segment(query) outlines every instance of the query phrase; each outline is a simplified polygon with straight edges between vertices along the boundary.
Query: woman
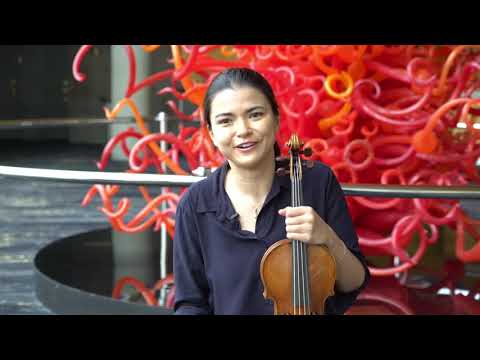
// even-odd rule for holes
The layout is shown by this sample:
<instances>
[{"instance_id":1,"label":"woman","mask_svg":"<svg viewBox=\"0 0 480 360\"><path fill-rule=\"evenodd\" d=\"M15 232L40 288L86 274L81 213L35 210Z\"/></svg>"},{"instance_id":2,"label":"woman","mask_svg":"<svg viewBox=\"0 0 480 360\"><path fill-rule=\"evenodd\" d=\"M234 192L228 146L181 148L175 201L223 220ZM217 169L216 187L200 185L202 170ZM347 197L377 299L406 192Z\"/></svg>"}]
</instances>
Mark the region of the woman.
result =
<instances>
[{"instance_id":1,"label":"woman","mask_svg":"<svg viewBox=\"0 0 480 360\"><path fill-rule=\"evenodd\" d=\"M320 163L303 171L304 207L290 208L291 197L289 176L277 176L275 170L276 166L275 157L280 153L275 141L275 135L279 127L279 110L271 87L261 75L249 69L228 69L217 76L209 86L204 104L204 115L212 140L227 161L206 179L192 185L182 198L177 209L174 245L174 271L176 288L175 313L186 315L213 314L246 314L273 315L273 303L263 297L263 284L259 274L261 260L266 250L274 243L285 238L294 239L311 244L325 244L335 258L337 266L336 272L335 295L326 300L325 314L342 314L351 306L359 292L367 285L369 274L365 259L359 249L358 241L341 188L331 169Z\"/></svg>"}]
</instances>

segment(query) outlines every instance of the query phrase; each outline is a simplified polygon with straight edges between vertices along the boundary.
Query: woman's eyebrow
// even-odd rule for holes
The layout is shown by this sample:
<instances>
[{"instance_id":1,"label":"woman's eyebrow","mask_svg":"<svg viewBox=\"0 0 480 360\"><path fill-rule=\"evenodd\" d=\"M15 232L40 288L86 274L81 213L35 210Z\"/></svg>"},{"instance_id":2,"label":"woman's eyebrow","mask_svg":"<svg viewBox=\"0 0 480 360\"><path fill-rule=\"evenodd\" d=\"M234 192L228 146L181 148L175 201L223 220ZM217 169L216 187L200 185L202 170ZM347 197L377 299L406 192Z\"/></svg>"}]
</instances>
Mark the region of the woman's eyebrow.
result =
<instances>
[{"instance_id":1,"label":"woman's eyebrow","mask_svg":"<svg viewBox=\"0 0 480 360\"><path fill-rule=\"evenodd\" d=\"M255 106L247 110L247 113L257 110L264 110L264 107L262 106Z\"/></svg>"},{"instance_id":2,"label":"woman's eyebrow","mask_svg":"<svg viewBox=\"0 0 480 360\"><path fill-rule=\"evenodd\" d=\"M266 109L262 106L258 105L259 106L254 106L246 110L246 113L249 113L256 110L262 110ZM220 117L229 116L233 116L233 113L228 112L226 113L221 113L216 115L215 118L216 119Z\"/></svg>"},{"instance_id":3,"label":"woman's eyebrow","mask_svg":"<svg viewBox=\"0 0 480 360\"><path fill-rule=\"evenodd\" d=\"M233 116L233 114L231 113L220 113L222 114L218 114L214 117L217 118L225 116Z\"/></svg>"}]
</instances>

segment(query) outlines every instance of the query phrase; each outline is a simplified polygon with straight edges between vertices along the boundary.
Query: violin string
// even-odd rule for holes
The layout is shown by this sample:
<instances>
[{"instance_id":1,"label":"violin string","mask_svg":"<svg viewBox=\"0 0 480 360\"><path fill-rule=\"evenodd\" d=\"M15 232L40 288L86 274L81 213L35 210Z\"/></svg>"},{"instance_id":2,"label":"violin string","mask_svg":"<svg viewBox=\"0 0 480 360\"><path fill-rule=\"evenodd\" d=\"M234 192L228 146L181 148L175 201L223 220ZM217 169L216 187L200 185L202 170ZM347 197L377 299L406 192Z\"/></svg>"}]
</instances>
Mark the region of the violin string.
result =
<instances>
[{"instance_id":1,"label":"violin string","mask_svg":"<svg viewBox=\"0 0 480 360\"><path fill-rule=\"evenodd\" d=\"M304 260L303 263L305 276L304 278L305 294L306 310L308 315L310 315L310 304L309 281L308 260L308 247L304 243L303 250L303 256Z\"/></svg>"},{"instance_id":2,"label":"violin string","mask_svg":"<svg viewBox=\"0 0 480 360\"><path fill-rule=\"evenodd\" d=\"M300 267L299 275L300 279L301 303L301 308L303 315L305 311L305 296L304 279L305 277L303 265L304 260L303 255L303 242L298 241L299 251L299 269ZM297 184L296 190L297 194L297 206L301 206L300 185L300 179L298 163L299 158L297 158L297 180L296 178Z\"/></svg>"},{"instance_id":3,"label":"violin string","mask_svg":"<svg viewBox=\"0 0 480 360\"><path fill-rule=\"evenodd\" d=\"M297 304L299 308L300 315L305 313L307 311L306 280L305 257L305 244L302 242L297 240L295 241L296 247L296 255L297 283L297 289L298 299ZM301 163L298 157L294 169L294 206L296 207L301 206L302 199L300 179L299 175Z\"/></svg>"},{"instance_id":4,"label":"violin string","mask_svg":"<svg viewBox=\"0 0 480 360\"><path fill-rule=\"evenodd\" d=\"M297 184L296 181L296 166L294 162L293 170L294 174L293 175L293 201L292 206L296 208L297 202L297 197L296 199L297 194L296 189ZM298 243L296 239L294 239L293 242L295 249L296 256L295 259L295 276L296 280L300 280L299 279L298 264ZM296 302L295 311L300 308L299 286L299 285L298 281L296 281L295 296Z\"/></svg>"},{"instance_id":5,"label":"violin string","mask_svg":"<svg viewBox=\"0 0 480 360\"><path fill-rule=\"evenodd\" d=\"M294 206L298 206L299 204L299 200L300 200L298 196L299 192L299 185L298 168L298 164L299 163L295 162L295 174L294 179L295 187L294 185L295 201L296 199ZM301 246L300 241L297 240L297 244L299 252L299 254L298 254L300 258L298 262L299 272L299 283L303 278L303 267L301 267L302 260L301 257L302 255L301 250ZM303 281L299 286L299 293L301 290L303 294ZM299 305L304 305L303 303L303 299L301 297ZM299 309L304 308L304 306L300 306ZM300 293L299 296L300 298Z\"/></svg>"},{"instance_id":6,"label":"violin string","mask_svg":"<svg viewBox=\"0 0 480 360\"><path fill-rule=\"evenodd\" d=\"M303 260L303 243L299 241L299 260L300 274L300 278L301 286L300 284L301 294L301 307L304 311L305 310L304 283ZM298 176L296 180L297 182L296 190L297 194L297 199L298 201L297 206L300 206L299 187L299 179Z\"/></svg>"},{"instance_id":7,"label":"violin string","mask_svg":"<svg viewBox=\"0 0 480 360\"><path fill-rule=\"evenodd\" d=\"M298 311L300 305L299 296L300 296L299 291L299 287L298 254L298 242L295 240L293 240L294 254L294 274L295 280L294 295L295 299L294 304L294 312L296 316L297 314L297 309ZM294 208L297 204L296 191L296 167L294 163L293 170L294 174L293 175L294 184L293 193L293 206Z\"/></svg>"},{"instance_id":8,"label":"violin string","mask_svg":"<svg viewBox=\"0 0 480 360\"><path fill-rule=\"evenodd\" d=\"M308 278L308 274L306 266L307 259L306 258L306 244L302 242L300 246L302 273L302 290L304 315L306 312L308 315L308 308L309 308L308 304L309 302L307 294L308 286L307 288ZM298 198L299 206L303 205L302 189L300 181L300 176L298 179ZM298 167L302 166L299 157L298 162L299 162Z\"/></svg>"},{"instance_id":9,"label":"violin string","mask_svg":"<svg viewBox=\"0 0 480 360\"><path fill-rule=\"evenodd\" d=\"M296 291L296 253L295 242L296 241L292 240L292 270L293 282L292 286L293 304L293 314L296 315L297 296ZM293 182L292 201L292 206L296 205L295 204L295 185ZM295 174L295 170L293 166L291 167L292 173L292 177L294 180Z\"/></svg>"},{"instance_id":10,"label":"violin string","mask_svg":"<svg viewBox=\"0 0 480 360\"><path fill-rule=\"evenodd\" d=\"M299 266L301 266L300 278L301 284L301 303L304 314L310 314L310 304L309 287L308 270L307 247L305 243L298 241L299 251L299 258L300 256ZM295 188L296 198L296 206L303 206L303 197L301 185L301 180L299 174L300 169L301 165L301 159L298 157L295 178L296 184Z\"/></svg>"},{"instance_id":11,"label":"violin string","mask_svg":"<svg viewBox=\"0 0 480 360\"><path fill-rule=\"evenodd\" d=\"M304 274L303 278L304 286L304 294L305 310L307 314L310 314L310 302L309 283L308 260L308 248L306 244L302 242L302 263L304 271L303 274ZM299 194L298 193L299 203L301 207L303 204L303 195L301 183L301 179L299 177L299 184L298 188ZM299 169L302 165L301 160L299 157Z\"/></svg>"},{"instance_id":12,"label":"violin string","mask_svg":"<svg viewBox=\"0 0 480 360\"><path fill-rule=\"evenodd\" d=\"M297 241L299 253L298 265L299 267L299 289L300 295L299 293L300 301L300 309L304 309L305 308L304 299L303 294L304 296L304 286L303 282L304 276L302 262L303 264L302 251L302 246L300 241ZM295 189L296 199L297 201L295 205L296 206L298 207L300 205L299 200L300 200L299 195L299 184L298 167L296 167L297 170L295 175L296 175L294 180L296 183Z\"/></svg>"}]
</instances>

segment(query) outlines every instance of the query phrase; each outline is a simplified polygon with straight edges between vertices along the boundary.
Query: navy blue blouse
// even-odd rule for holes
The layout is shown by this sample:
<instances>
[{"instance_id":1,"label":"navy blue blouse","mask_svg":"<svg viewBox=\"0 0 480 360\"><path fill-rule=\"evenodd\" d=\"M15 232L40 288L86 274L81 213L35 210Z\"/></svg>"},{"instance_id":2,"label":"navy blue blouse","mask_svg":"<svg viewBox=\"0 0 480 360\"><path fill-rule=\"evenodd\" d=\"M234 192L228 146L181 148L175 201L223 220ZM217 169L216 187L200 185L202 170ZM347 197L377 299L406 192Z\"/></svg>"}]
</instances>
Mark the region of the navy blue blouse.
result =
<instances>
[{"instance_id":1,"label":"navy blue blouse","mask_svg":"<svg viewBox=\"0 0 480 360\"><path fill-rule=\"evenodd\" d=\"M278 210L291 205L291 184L289 176L275 176L272 187L258 216L255 233L241 230L239 219L224 187L226 173L229 169L228 161L207 178L191 186L182 198L177 209L173 264L176 288L175 303L175 314L184 315L216 314L221 315L273 315L273 303L263 297L263 284L260 277L260 262L266 250L276 242L286 238L285 218L278 215ZM327 299L325 307L325 314L342 314L352 305L359 293L367 284L370 277L365 258L360 251L358 240L347 206L343 192L331 169L322 163L316 162L312 169L304 168L302 181L304 206L312 206L344 242L350 251L360 260L366 271L365 281L359 289L348 293L342 293L335 289L335 295Z\"/></svg>"}]
</instances>

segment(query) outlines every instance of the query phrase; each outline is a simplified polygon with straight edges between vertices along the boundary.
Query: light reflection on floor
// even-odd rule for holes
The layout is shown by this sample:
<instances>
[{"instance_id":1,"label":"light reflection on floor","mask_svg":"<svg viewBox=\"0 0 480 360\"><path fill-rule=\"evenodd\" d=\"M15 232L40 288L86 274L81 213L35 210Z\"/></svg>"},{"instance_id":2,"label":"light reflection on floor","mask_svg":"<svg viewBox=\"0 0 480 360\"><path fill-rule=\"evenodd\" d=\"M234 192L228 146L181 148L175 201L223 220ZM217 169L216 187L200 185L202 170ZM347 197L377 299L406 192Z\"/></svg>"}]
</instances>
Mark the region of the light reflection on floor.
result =
<instances>
[{"instance_id":1,"label":"light reflection on floor","mask_svg":"<svg viewBox=\"0 0 480 360\"><path fill-rule=\"evenodd\" d=\"M367 288L360 294L356 303L348 312L349 315L365 315L370 314L393 315L480 315L480 279L471 277L464 270L464 266L461 262L449 261L446 267L449 271L440 276L422 275L418 273L405 277L400 281L396 277L380 278L373 278ZM470 289L461 284L474 284Z\"/></svg>"}]
</instances>

